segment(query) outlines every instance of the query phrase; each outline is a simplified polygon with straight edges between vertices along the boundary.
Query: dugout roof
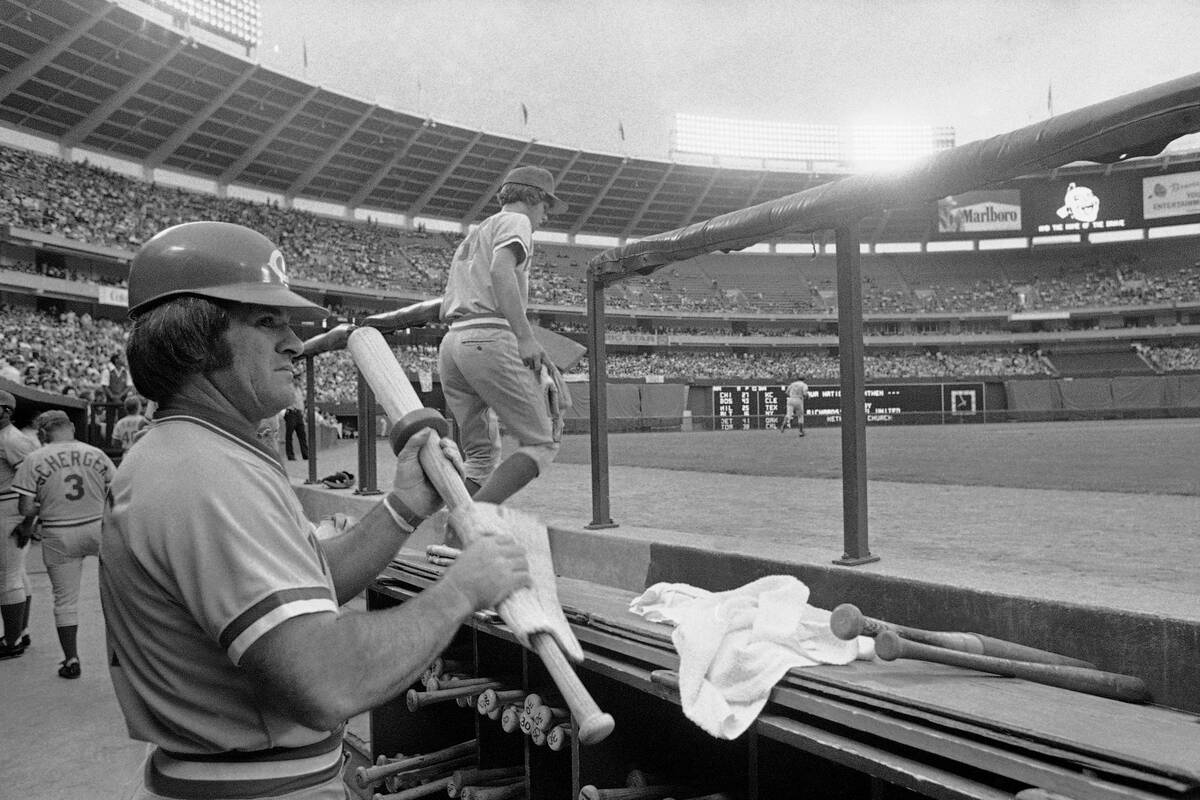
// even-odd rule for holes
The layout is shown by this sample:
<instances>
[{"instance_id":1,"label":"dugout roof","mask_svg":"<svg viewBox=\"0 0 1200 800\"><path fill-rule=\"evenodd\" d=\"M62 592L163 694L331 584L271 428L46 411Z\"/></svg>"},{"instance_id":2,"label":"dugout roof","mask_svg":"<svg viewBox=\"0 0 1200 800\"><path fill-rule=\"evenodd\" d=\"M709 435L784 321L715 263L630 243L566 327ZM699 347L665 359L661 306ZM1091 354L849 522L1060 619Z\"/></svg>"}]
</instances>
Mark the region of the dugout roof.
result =
<instances>
[{"instance_id":1,"label":"dugout roof","mask_svg":"<svg viewBox=\"0 0 1200 800\"><path fill-rule=\"evenodd\" d=\"M546 226L550 231L638 238L671 230L828 183L846 173L793 172L696 166L568 148L474 130L382 107L261 67L233 46L222 46L207 34L191 33L164 13L129 0L0 0L0 123L60 142L142 164L297 198L418 217L430 217L470 224L495 210L492 199L506 170L518 164L539 164L555 174L569 211ZM862 224L863 241L920 241L928 239L931 215L898 208L873 213Z\"/></svg>"}]
</instances>

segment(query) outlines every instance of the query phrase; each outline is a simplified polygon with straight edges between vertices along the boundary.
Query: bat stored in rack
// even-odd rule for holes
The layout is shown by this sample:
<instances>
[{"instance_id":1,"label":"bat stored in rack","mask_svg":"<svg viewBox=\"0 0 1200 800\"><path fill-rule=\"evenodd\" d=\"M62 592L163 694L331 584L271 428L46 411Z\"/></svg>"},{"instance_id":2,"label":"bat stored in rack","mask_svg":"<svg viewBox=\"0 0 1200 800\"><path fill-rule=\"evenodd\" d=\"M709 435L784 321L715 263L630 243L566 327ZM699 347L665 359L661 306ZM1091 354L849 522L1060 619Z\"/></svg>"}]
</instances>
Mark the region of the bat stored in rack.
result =
<instances>
[{"instance_id":1,"label":"bat stored in rack","mask_svg":"<svg viewBox=\"0 0 1200 800\"><path fill-rule=\"evenodd\" d=\"M1149 702L1151 698L1145 682L1136 677L1073 666L1028 662L963 652L907 640L893 631L884 631L876 639L876 653L881 660L912 659L947 664L1029 681L1113 699L1137 703Z\"/></svg>"},{"instance_id":2,"label":"bat stored in rack","mask_svg":"<svg viewBox=\"0 0 1200 800\"><path fill-rule=\"evenodd\" d=\"M483 715L501 709L506 703L523 704L528 694L523 689L487 689L479 694L477 701L477 710Z\"/></svg>"},{"instance_id":3,"label":"bat stored in rack","mask_svg":"<svg viewBox=\"0 0 1200 800\"><path fill-rule=\"evenodd\" d=\"M357 767L355 780L359 788L366 788L388 777L405 771L443 764L465 757L475 757L477 740L473 739L430 753L401 758L384 764L370 767Z\"/></svg>"},{"instance_id":4,"label":"bat stored in rack","mask_svg":"<svg viewBox=\"0 0 1200 800\"><path fill-rule=\"evenodd\" d=\"M467 786L462 788L460 792L460 800L513 800L527 796L524 779L522 779L502 784L487 786Z\"/></svg>"},{"instance_id":5,"label":"bat stored in rack","mask_svg":"<svg viewBox=\"0 0 1200 800\"><path fill-rule=\"evenodd\" d=\"M509 783L515 778L524 778L524 767L518 766L486 769L475 768L471 769L456 770L451 777L451 781L447 787L447 794L451 797L457 797L464 786L480 786Z\"/></svg>"},{"instance_id":6,"label":"bat stored in rack","mask_svg":"<svg viewBox=\"0 0 1200 800\"><path fill-rule=\"evenodd\" d=\"M546 743L548 748L553 751L560 751L568 746L571 738L571 725L564 723L555 726L548 731L546 737Z\"/></svg>"},{"instance_id":7,"label":"bat stored in rack","mask_svg":"<svg viewBox=\"0 0 1200 800\"><path fill-rule=\"evenodd\" d=\"M664 785L606 788L599 788L593 785L586 785L581 788L578 798L582 800L662 800L669 797L694 797L697 790L693 787L678 785Z\"/></svg>"},{"instance_id":8,"label":"bat stored in rack","mask_svg":"<svg viewBox=\"0 0 1200 800\"><path fill-rule=\"evenodd\" d=\"M539 591L551 593L557 590L544 527L530 518L493 511L494 519L485 519L471 498L460 475L440 451L437 432L439 414L424 407L379 331L369 328L359 328L348 334L347 345L355 362L393 423L393 446L399 445L404 437L425 427L435 427L435 432L420 454L422 466L450 510L450 524L463 542L468 543L497 522L515 528L522 524L541 531L539 552L529 552L530 567ZM513 593L499 604L500 615L516 633L523 634L531 649L538 654L576 721L581 744L600 742L610 734L615 724L612 717L602 711L583 685L567 658L565 647L579 660L583 652L568 625L562 617L561 606L556 603L545 604L534 590L522 589Z\"/></svg>"},{"instance_id":9,"label":"bat stored in rack","mask_svg":"<svg viewBox=\"0 0 1200 800\"><path fill-rule=\"evenodd\" d=\"M851 640L860 635L875 637L885 631L893 631L903 638L911 641L958 651L1035 663L1053 664L1095 669L1095 665L1086 661L1016 643L968 632L933 631L896 624L866 616L853 604L841 604L832 611L829 625L835 636L844 640Z\"/></svg>"},{"instance_id":10,"label":"bat stored in rack","mask_svg":"<svg viewBox=\"0 0 1200 800\"><path fill-rule=\"evenodd\" d=\"M445 790L450 780L447 776L410 788L387 794L375 793L372 800L411 800L445 794Z\"/></svg>"},{"instance_id":11,"label":"bat stored in rack","mask_svg":"<svg viewBox=\"0 0 1200 800\"><path fill-rule=\"evenodd\" d=\"M454 700L461 697L476 695L489 688L497 689L503 687L504 683L497 681L492 681L483 683L429 691L422 691L411 689L406 693L406 705L411 712L435 703Z\"/></svg>"}]
</instances>

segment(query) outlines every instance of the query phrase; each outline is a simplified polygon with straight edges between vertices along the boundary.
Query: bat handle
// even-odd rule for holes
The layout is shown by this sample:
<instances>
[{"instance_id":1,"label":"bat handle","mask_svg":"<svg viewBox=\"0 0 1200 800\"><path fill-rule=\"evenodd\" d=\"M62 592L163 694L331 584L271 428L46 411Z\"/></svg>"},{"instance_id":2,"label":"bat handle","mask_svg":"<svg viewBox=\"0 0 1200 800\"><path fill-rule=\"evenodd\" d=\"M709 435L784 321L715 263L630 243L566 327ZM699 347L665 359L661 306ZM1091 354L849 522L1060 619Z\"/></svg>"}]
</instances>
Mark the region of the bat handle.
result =
<instances>
[{"instance_id":1,"label":"bat handle","mask_svg":"<svg viewBox=\"0 0 1200 800\"><path fill-rule=\"evenodd\" d=\"M1128 702L1141 703L1148 702L1151 698L1145 682L1136 677L1079 667L1019 661L998 657L968 653L915 642L904 639L894 632L886 632L877 638L877 654L882 660L890 661L900 657L946 664L1022 679L1066 689Z\"/></svg>"},{"instance_id":2,"label":"bat handle","mask_svg":"<svg viewBox=\"0 0 1200 800\"><path fill-rule=\"evenodd\" d=\"M579 730L578 739L581 744L589 745L602 741L611 733L615 725L613 717L601 710L582 683L552 636L547 633L536 633L530 636L532 648L542 660L549 674L562 696Z\"/></svg>"}]
</instances>

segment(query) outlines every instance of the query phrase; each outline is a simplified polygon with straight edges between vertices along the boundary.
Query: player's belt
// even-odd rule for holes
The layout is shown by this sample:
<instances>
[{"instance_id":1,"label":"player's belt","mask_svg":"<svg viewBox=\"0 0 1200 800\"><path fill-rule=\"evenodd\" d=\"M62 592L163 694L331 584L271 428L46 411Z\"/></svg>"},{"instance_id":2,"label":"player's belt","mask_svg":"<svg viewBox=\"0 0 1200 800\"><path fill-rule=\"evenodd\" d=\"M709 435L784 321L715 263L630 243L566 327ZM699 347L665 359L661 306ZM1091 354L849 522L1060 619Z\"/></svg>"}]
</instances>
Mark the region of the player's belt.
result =
<instances>
[{"instance_id":1,"label":"player's belt","mask_svg":"<svg viewBox=\"0 0 1200 800\"><path fill-rule=\"evenodd\" d=\"M503 316L482 315L469 315L452 320L450 326L450 331L474 328L497 328L510 329L511 327L507 320Z\"/></svg>"},{"instance_id":2,"label":"player's belt","mask_svg":"<svg viewBox=\"0 0 1200 800\"><path fill-rule=\"evenodd\" d=\"M42 520L41 525L43 529L55 529L75 527L89 525L100 521L102 517L99 515L84 519L54 521Z\"/></svg>"},{"instance_id":3,"label":"player's belt","mask_svg":"<svg viewBox=\"0 0 1200 800\"><path fill-rule=\"evenodd\" d=\"M146 762L145 786L153 793L183 800L272 797L313 787L339 777L343 762L342 741L344 731L340 728L325 739L313 744L296 748L276 748L258 751L235 751L213 754L180 754L157 748Z\"/></svg>"}]
</instances>

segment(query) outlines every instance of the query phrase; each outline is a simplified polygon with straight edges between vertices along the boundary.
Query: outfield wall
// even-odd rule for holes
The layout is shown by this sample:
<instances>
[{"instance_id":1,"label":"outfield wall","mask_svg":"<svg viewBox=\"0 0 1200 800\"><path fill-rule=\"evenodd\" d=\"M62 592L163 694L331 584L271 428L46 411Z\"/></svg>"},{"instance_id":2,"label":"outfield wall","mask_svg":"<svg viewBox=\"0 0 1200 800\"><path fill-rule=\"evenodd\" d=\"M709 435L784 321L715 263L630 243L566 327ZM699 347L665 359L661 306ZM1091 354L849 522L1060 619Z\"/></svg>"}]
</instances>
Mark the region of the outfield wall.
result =
<instances>
[{"instance_id":1,"label":"outfield wall","mask_svg":"<svg viewBox=\"0 0 1200 800\"><path fill-rule=\"evenodd\" d=\"M1200 373L1079 378L923 380L869 383L864 400L869 424L958 424L991 422L1183 416L1200 416ZM786 407L784 385L749 378L743 382L666 383L612 382L606 388L609 431L726 430L776 429ZM805 426L835 426L840 424L840 388L837 384L811 383L805 416ZM588 384L571 383L572 406L566 411L568 433L587 432L590 410Z\"/></svg>"}]
</instances>

